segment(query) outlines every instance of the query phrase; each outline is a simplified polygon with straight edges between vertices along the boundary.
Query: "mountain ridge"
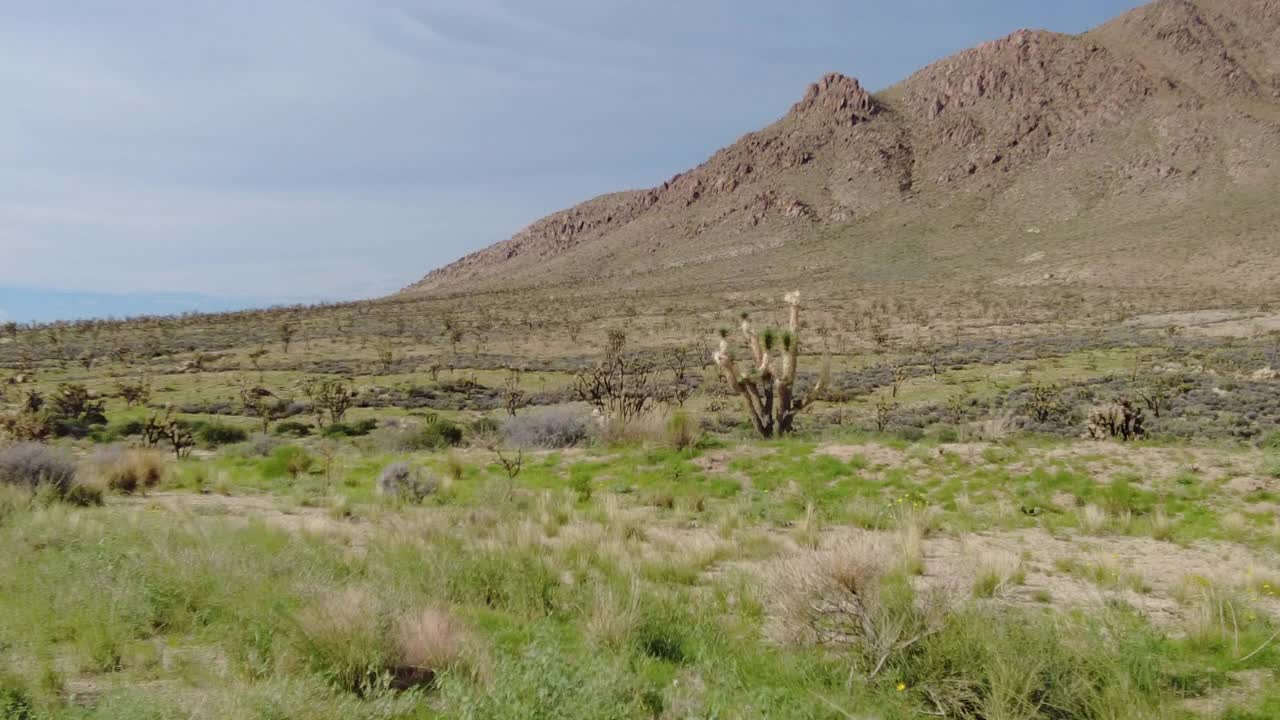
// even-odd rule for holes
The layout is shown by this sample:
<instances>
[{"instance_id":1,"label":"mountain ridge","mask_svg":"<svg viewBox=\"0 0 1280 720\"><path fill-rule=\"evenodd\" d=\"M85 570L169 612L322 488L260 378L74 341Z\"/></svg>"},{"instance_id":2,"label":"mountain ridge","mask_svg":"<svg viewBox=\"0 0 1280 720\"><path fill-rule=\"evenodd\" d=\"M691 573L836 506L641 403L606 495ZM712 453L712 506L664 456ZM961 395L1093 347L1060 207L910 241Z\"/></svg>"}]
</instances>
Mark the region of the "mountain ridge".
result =
<instances>
[{"instance_id":1,"label":"mountain ridge","mask_svg":"<svg viewBox=\"0 0 1280 720\"><path fill-rule=\"evenodd\" d=\"M1258 254L1275 241L1280 215L1257 205L1280 175L1280 8L1278 0L1158 0L1079 36L1025 29L935 62L880 93L870 93L853 77L831 72L812 84L783 117L714 153L707 161L653 188L605 194L537 221L510 238L433 271L403 293L440 295L609 281L630 289L696 287L753 271L766 284L813 278L839 283L949 276L1027 286L1056 283L1177 285L1176 275L1194 267L1236 269L1229 282L1262 285L1280 277L1280 263ZM1174 235L1219 227L1247 215L1252 225L1232 232L1233 252L1202 246ZM1151 267L1142 255L1164 253L1167 268ZM1169 224L1177 213L1201 218L1191 225ZM1259 272L1238 272L1247 258L1260 262ZM1102 243L1095 235L1115 231L1120 242ZM1020 263L1037 252L1045 252L1045 263ZM1050 252L1055 241L1071 252Z\"/></svg>"}]
</instances>

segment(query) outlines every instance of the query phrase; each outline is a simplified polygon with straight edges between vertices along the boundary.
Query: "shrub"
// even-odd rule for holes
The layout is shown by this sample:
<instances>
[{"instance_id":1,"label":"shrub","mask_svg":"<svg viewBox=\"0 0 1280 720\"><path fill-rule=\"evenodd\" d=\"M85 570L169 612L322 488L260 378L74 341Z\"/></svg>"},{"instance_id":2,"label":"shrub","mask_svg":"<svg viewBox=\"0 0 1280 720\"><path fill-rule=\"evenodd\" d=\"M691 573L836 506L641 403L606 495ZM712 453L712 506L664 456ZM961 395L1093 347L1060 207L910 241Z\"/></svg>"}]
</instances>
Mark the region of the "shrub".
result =
<instances>
[{"instance_id":1,"label":"shrub","mask_svg":"<svg viewBox=\"0 0 1280 720\"><path fill-rule=\"evenodd\" d=\"M166 458L159 452L151 450L126 450L116 447L108 447L97 450L88 462L107 489L126 494L131 494L158 486L167 474Z\"/></svg>"},{"instance_id":2,"label":"shrub","mask_svg":"<svg viewBox=\"0 0 1280 720\"><path fill-rule=\"evenodd\" d=\"M461 444L463 436L462 428L448 420L433 418L421 426L410 422L380 428L375 442L385 450L392 452L405 452L441 450Z\"/></svg>"},{"instance_id":3,"label":"shrub","mask_svg":"<svg viewBox=\"0 0 1280 720\"><path fill-rule=\"evenodd\" d=\"M438 450L459 445L463 438L463 431L459 426L450 421L441 419L423 426L417 434L415 439L416 449L427 450Z\"/></svg>"},{"instance_id":4,"label":"shrub","mask_svg":"<svg viewBox=\"0 0 1280 720\"><path fill-rule=\"evenodd\" d=\"M45 440L54 435L57 430L57 424L55 420L48 412L25 410L20 412L0 413L0 436L6 436L20 442L36 442Z\"/></svg>"},{"instance_id":5,"label":"shrub","mask_svg":"<svg viewBox=\"0 0 1280 720\"><path fill-rule=\"evenodd\" d=\"M1261 439L1259 444L1263 449L1280 451L1280 430L1276 430L1266 435Z\"/></svg>"},{"instance_id":6,"label":"shrub","mask_svg":"<svg viewBox=\"0 0 1280 720\"><path fill-rule=\"evenodd\" d=\"M145 422L135 419L125 421L117 424L113 423L104 427L96 428L90 434L91 439L98 443L111 443L129 437L141 435L145 427Z\"/></svg>"},{"instance_id":7,"label":"shrub","mask_svg":"<svg viewBox=\"0 0 1280 720\"><path fill-rule=\"evenodd\" d=\"M404 462L398 462L385 467L377 479L377 490L380 495L400 501L418 502L435 493L439 484L435 478L424 474L421 469Z\"/></svg>"},{"instance_id":8,"label":"shrub","mask_svg":"<svg viewBox=\"0 0 1280 720\"><path fill-rule=\"evenodd\" d=\"M402 689L433 684L440 673L458 664L463 655L464 645L463 637L457 624L449 615L438 610L428 609L404 615L395 623L392 644L394 649L392 673L392 683L395 688Z\"/></svg>"},{"instance_id":9,"label":"shrub","mask_svg":"<svg viewBox=\"0 0 1280 720\"><path fill-rule=\"evenodd\" d=\"M274 435L299 438L308 437L311 433L311 426L305 423L294 421L287 421L277 424L273 431Z\"/></svg>"},{"instance_id":10,"label":"shrub","mask_svg":"<svg viewBox=\"0 0 1280 720\"><path fill-rule=\"evenodd\" d=\"M667 440L671 447L677 450L687 449L695 445L698 439L695 425L688 414L682 411L678 411L669 418L667 425Z\"/></svg>"},{"instance_id":11,"label":"shrub","mask_svg":"<svg viewBox=\"0 0 1280 720\"><path fill-rule=\"evenodd\" d=\"M485 416L479 418L472 422L469 430L473 436L493 436L498 434L503 430L503 425L493 418Z\"/></svg>"},{"instance_id":12,"label":"shrub","mask_svg":"<svg viewBox=\"0 0 1280 720\"><path fill-rule=\"evenodd\" d=\"M581 444L589 438L590 430L590 419L580 410L571 406L545 409L510 418L502 424L502 431L505 442L510 445L518 447L532 447L554 449L571 447Z\"/></svg>"},{"instance_id":13,"label":"shrub","mask_svg":"<svg viewBox=\"0 0 1280 720\"><path fill-rule=\"evenodd\" d=\"M244 429L223 423L202 423L195 428L195 435L197 440L206 447L214 447L246 441L248 434Z\"/></svg>"},{"instance_id":14,"label":"shrub","mask_svg":"<svg viewBox=\"0 0 1280 720\"><path fill-rule=\"evenodd\" d=\"M287 476L293 479L310 470L315 460L302 448L292 445L286 445L275 449L263 466L263 472L266 477L282 477Z\"/></svg>"},{"instance_id":15,"label":"shrub","mask_svg":"<svg viewBox=\"0 0 1280 720\"><path fill-rule=\"evenodd\" d=\"M249 452L258 457L269 457L276 449L279 445L278 441L264 433L255 433L250 437L246 446Z\"/></svg>"},{"instance_id":16,"label":"shrub","mask_svg":"<svg viewBox=\"0 0 1280 720\"><path fill-rule=\"evenodd\" d=\"M350 588L326 596L300 611L294 618L294 646L306 666L340 689L353 692L365 692L374 688L387 665L392 651L384 630L382 613L374 596L367 591Z\"/></svg>"},{"instance_id":17,"label":"shrub","mask_svg":"<svg viewBox=\"0 0 1280 720\"><path fill-rule=\"evenodd\" d=\"M453 673L447 674L443 680L440 694L445 716L465 720L478 720L482 718L520 718L524 720L592 720L676 716L656 713L644 704L641 681L625 659L609 654L566 654L544 633L535 637L517 653L502 657L493 674L503 679L478 693L473 684Z\"/></svg>"},{"instance_id":18,"label":"shrub","mask_svg":"<svg viewBox=\"0 0 1280 720\"><path fill-rule=\"evenodd\" d=\"M351 423L333 423L325 427L320 433L327 438L350 437L364 437L378 427L377 419L367 418Z\"/></svg>"},{"instance_id":19,"label":"shrub","mask_svg":"<svg viewBox=\"0 0 1280 720\"><path fill-rule=\"evenodd\" d=\"M19 720L33 719L37 717L36 706L31 696L20 679L0 670L0 718Z\"/></svg>"},{"instance_id":20,"label":"shrub","mask_svg":"<svg viewBox=\"0 0 1280 720\"><path fill-rule=\"evenodd\" d=\"M104 501L103 492L100 487L77 482L71 486L64 498L64 501L70 504L85 507L102 505Z\"/></svg>"},{"instance_id":21,"label":"shrub","mask_svg":"<svg viewBox=\"0 0 1280 720\"><path fill-rule=\"evenodd\" d=\"M68 454L37 443L22 443L0 451L0 483L25 487L34 492L46 486L52 488L58 496L65 496L74 484L76 476L76 464Z\"/></svg>"},{"instance_id":22,"label":"shrub","mask_svg":"<svg viewBox=\"0 0 1280 720\"><path fill-rule=\"evenodd\" d=\"M399 690L431 685L442 672L459 664L464 655L465 643L460 626L446 613L432 609L405 614L393 619L376 597L365 589L350 588L327 595L301 610L295 617L294 648L308 668L322 676L339 689L364 694L387 686Z\"/></svg>"},{"instance_id":23,"label":"shrub","mask_svg":"<svg viewBox=\"0 0 1280 720\"><path fill-rule=\"evenodd\" d=\"M82 438L88 436L94 426L106 425L107 421L104 412L104 401L95 397L85 386L78 384L64 384L59 386L50 400L50 406L57 434L64 437Z\"/></svg>"},{"instance_id":24,"label":"shrub","mask_svg":"<svg viewBox=\"0 0 1280 720\"><path fill-rule=\"evenodd\" d=\"M16 513L30 508L33 501L32 491L24 486L11 485L0 483L0 525L4 522L7 517Z\"/></svg>"},{"instance_id":25,"label":"shrub","mask_svg":"<svg viewBox=\"0 0 1280 720\"><path fill-rule=\"evenodd\" d=\"M662 603L643 608L633 633L633 637L637 650L650 657L675 664L683 664L688 658L690 651L683 615L675 608Z\"/></svg>"}]
</instances>

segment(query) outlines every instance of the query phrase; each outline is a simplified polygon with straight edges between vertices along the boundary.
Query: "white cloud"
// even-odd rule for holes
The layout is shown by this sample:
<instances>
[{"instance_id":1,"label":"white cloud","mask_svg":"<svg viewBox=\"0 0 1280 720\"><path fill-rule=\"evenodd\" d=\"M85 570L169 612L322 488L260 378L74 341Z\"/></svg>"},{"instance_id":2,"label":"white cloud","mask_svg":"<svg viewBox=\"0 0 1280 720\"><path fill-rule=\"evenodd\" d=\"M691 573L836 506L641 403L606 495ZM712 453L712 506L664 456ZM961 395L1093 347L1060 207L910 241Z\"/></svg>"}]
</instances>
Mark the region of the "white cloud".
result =
<instances>
[{"instance_id":1,"label":"white cloud","mask_svg":"<svg viewBox=\"0 0 1280 720\"><path fill-rule=\"evenodd\" d=\"M0 283L92 291L183 291L248 297L364 295L391 291L472 249L502 239L541 215L605 191L654 184L699 162L718 147L782 114L810 80L831 69L878 73L867 84L877 87L939 53L937 35L959 44L1034 22L1027 15L1076 4L1022 3L998 23L967 5L905 0L889 10L835 0L805 0L800 8L753 0L616 0L393 0L383 3L343 0L209 1L129 0L107 3L47 0L39 3L0 3L0 93L7 101L0 128ZM1090 0L1089 5L1123 5L1129 0ZM957 26L974 37L956 39Z\"/></svg>"}]
</instances>

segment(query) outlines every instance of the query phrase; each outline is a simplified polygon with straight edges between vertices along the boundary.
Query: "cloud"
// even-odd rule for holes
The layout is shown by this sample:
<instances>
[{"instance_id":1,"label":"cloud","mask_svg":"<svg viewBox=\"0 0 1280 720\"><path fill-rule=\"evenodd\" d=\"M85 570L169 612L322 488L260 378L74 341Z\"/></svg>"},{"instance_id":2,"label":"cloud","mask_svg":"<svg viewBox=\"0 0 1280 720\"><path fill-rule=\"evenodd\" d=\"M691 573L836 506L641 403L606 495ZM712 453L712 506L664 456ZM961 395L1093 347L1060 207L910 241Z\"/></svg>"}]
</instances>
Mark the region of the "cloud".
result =
<instances>
[{"instance_id":1,"label":"cloud","mask_svg":"<svg viewBox=\"0 0 1280 720\"><path fill-rule=\"evenodd\" d=\"M757 0L648 0L392 0L382 3L341 0L213 1L124 0L107 4L49 0L0 5L0 86L7 108L0 121L0 284L105 292L191 292L244 297L366 296L394 290L472 249L503 239L548 212L608 191L656 184L782 113L810 81L831 68L858 73L872 86L884 85L932 57L1052 13L1107 16L1131 2L1088 0L1052 11L1043 3L978 2L973 6L910 0L877 10L835 0L812 0L788 7Z\"/></svg>"}]
</instances>

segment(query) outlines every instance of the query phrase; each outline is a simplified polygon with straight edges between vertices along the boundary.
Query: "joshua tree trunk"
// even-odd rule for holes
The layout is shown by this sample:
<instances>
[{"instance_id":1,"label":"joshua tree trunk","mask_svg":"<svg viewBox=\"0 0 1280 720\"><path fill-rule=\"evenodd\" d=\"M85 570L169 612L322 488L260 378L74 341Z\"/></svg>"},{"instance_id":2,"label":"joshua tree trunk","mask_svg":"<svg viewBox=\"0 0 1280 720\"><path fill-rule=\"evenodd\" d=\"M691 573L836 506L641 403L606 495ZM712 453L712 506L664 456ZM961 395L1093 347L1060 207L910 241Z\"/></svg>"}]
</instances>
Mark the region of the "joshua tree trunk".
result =
<instances>
[{"instance_id":1,"label":"joshua tree trunk","mask_svg":"<svg viewBox=\"0 0 1280 720\"><path fill-rule=\"evenodd\" d=\"M800 308L799 291L787 294L784 298L789 307L789 326L780 336L773 329L767 329L762 333L755 331L745 315L740 326L752 356L753 366L746 372L740 372L730 352L727 333L723 331L719 349L713 357L731 388L743 398L754 427L765 438L791 433L795 417L815 401L826 385L828 372L826 364L816 385L798 401L794 396L800 344ZM780 338L782 348L775 358L773 347Z\"/></svg>"}]
</instances>

